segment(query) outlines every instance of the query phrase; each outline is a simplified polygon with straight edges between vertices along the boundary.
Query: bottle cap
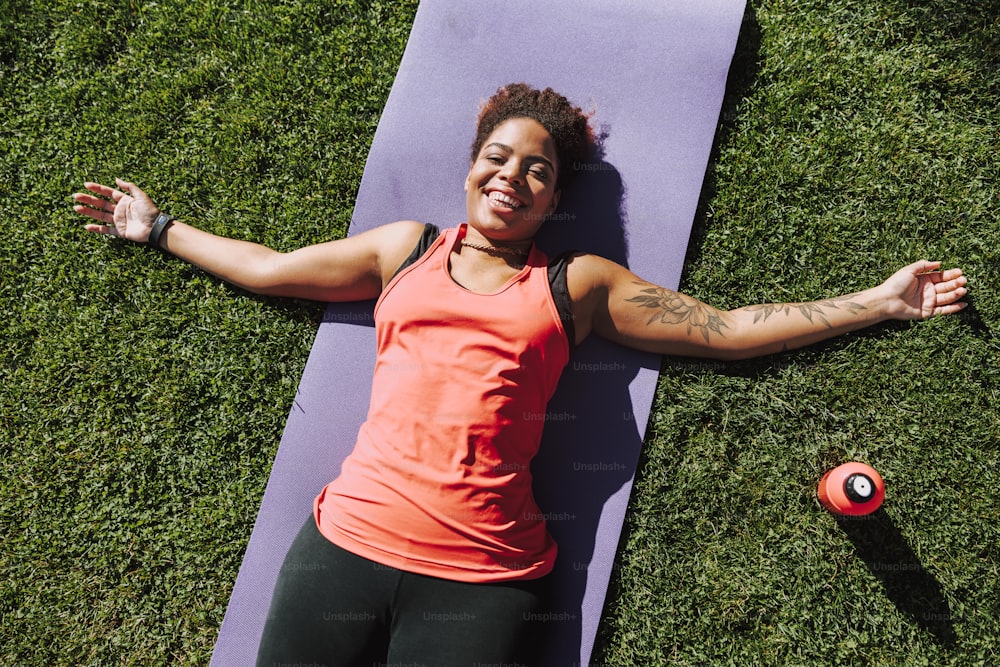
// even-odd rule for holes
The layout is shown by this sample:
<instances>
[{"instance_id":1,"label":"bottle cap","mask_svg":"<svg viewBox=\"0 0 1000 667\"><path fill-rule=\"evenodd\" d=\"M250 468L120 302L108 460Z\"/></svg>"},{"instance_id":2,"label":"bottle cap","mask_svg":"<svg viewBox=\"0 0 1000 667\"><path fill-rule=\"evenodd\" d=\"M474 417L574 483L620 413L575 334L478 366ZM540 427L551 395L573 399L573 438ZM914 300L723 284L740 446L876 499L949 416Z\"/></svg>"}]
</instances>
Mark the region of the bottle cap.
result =
<instances>
[{"instance_id":1,"label":"bottle cap","mask_svg":"<svg viewBox=\"0 0 1000 667\"><path fill-rule=\"evenodd\" d=\"M884 483L878 472L868 465L858 462L849 462L841 465L827 472L820 481L818 491L820 501L826 509L835 514L855 516L870 514L880 507L884 498Z\"/></svg>"}]
</instances>

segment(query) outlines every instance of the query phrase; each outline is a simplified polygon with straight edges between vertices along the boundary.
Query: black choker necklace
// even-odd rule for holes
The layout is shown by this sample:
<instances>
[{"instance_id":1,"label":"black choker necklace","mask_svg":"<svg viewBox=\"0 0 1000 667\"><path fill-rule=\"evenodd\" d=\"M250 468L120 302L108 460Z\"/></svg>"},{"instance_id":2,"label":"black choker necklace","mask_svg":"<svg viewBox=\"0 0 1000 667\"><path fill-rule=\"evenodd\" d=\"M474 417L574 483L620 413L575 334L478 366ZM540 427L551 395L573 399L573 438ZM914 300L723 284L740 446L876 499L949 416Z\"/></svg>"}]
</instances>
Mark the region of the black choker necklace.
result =
<instances>
[{"instance_id":1,"label":"black choker necklace","mask_svg":"<svg viewBox=\"0 0 1000 667\"><path fill-rule=\"evenodd\" d=\"M519 258L526 258L530 251L530 247L524 250L495 246L490 246L474 244L462 239L461 245L493 255L507 256Z\"/></svg>"}]
</instances>

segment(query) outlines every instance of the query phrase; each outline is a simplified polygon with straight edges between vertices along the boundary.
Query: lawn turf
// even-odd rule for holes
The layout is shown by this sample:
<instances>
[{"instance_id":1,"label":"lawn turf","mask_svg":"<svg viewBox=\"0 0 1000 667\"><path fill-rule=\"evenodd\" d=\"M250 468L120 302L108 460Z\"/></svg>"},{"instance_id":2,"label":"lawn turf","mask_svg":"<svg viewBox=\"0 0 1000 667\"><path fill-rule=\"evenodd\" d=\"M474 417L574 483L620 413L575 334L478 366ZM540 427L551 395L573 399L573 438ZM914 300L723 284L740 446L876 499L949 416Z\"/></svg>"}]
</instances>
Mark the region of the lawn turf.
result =
<instances>
[{"instance_id":1,"label":"lawn turf","mask_svg":"<svg viewBox=\"0 0 1000 667\"><path fill-rule=\"evenodd\" d=\"M1000 6L996 1L754 2L748 11L681 287L717 306L826 297L867 287L922 255L962 266L970 277L974 307L957 317L876 327L807 350L736 364L665 359L596 661L609 665L776 664L991 665L1000 661L998 394L998 150L1000 146ZM133 179L169 212L214 232L262 242L283 250L344 235L374 129L406 41L416 2L233 1L132 3L7 0L0 19L0 323L0 470L0 662L13 665L206 664L323 306L248 295L159 252L83 233L68 196L85 180ZM851 458L869 461L886 478L887 503L873 522L836 522L814 499L821 472Z\"/></svg>"}]
</instances>

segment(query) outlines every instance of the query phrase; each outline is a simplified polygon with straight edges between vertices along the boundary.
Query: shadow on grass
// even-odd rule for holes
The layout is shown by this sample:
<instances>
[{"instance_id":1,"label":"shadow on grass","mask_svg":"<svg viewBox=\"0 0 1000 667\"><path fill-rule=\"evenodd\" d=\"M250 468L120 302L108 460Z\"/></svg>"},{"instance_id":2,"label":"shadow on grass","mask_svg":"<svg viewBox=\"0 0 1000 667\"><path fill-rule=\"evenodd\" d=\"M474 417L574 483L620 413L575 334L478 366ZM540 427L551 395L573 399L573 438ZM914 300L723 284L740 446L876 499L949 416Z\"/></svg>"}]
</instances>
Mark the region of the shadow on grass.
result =
<instances>
[{"instance_id":1,"label":"shadow on grass","mask_svg":"<svg viewBox=\"0 0 1000 667\"><path fill-rule=\"evenodd\" d=\"M728 72L719 121L710 153L709 160L691 230L680 283L684 285L695 259L701 256L710 221L709 211L717 193L717 179L714 166L718 163L721 148L736 129L739 121L740 106L747 97L760 71L760 48L762 36L761 28L751 2L747 2L732 61Z\"/></svg>"},{"instance_id":2,"label":"shadow on grass","mask_svg":"<svg viewBox=\"0 0 1000 667\"><path fill-rule=\"evenodd\" d=\"M700 255L706 234L710 204L716 194L716 181L713 166L718 160L720 148L737 126L739 118L739 106L747 96L760 71L759 54L761 39L761 29L751 2L747 2L733 58L728 73L719 120L695 214L681 278L683 285L692 258ZM614 614L614 607L620 601L622 588L621 573L623 551L619 549L613 564L611 576L593 652L591 664L603 664L607 661L614 634L606 619ZM631 523L633 499L627 512L622 535L622 544L634 528ZM647 464L647 453L640 446L636 476L637 482ZM663 364L676 363L676 359L664 357ZM648 432L640 435L644 443L648 437Z\"/></svg>"},{"instance_id":3,"label":"shadow on grass","mask_svg":"<svg viewBox=\"0 0 1000 667\"><path fill-rule=\"evenodd\" d=\"M837 523L853 544L859 556L884 587L886 595L899 611L933 636L939 644L949 646L954 644L956 637L950 607L942 592L941 586L931 573L926 570L904 537L884 509L880 509L870 515L861 517L837 517Z\"/></svg>"},{"instance_id":4,"label":"shadow on grass","mask_svg":"<svg viewBox=\"0 0 1000 667\"><path fill-rule=\"evenodd\" d=\"M959 318L962 323L967 326L972 334L985 341L992 341L995 337L992 329L988 323L984 321L976 306L974 297L970 294L963 299L968 305L965 309L955 316Z\"/></svg>"},{"instance_id":5,"label":"shadow on grass","mask_svg":"<svg viewBox=\"0 0 1000 667\"><path fill-rule=\"evenodd\" d=\"M1000 92L1000 10L1000 0L893 0L883 5L895 14L898 38L906 44L923 43L932 46L951 62L959 62L972 69L972 76L965 78L952 77L923 82L919 85L928 92L927 88L936 89L944 100L971 91L985 101L992 99Z\"/></svg>"}]
</instances>

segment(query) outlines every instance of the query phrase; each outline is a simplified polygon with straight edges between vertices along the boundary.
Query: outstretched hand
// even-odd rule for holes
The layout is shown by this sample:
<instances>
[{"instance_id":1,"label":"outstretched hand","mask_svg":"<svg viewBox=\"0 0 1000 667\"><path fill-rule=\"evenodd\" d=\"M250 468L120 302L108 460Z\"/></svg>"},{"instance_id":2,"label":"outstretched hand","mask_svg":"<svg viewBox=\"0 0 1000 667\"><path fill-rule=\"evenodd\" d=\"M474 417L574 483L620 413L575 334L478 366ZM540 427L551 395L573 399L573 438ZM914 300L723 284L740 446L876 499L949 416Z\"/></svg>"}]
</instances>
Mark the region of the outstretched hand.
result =
<instances>
[{"instance_id":1,"label":"outstretched hand","mask_svg":"<svg viewBox=\"0 0 1000 667\"><path fill-rule=\"evenodd\" d=\"M83 184L91 193L75 193L72 198L79 203L73 209L78 213L96 220L102 224L89 223L83 228L91 232L116 236L137 242L147 242L152 225L160 212L147 194L135 185L120 179L116 179L117 188L90 182Z\"/></svg>"},{"instance_id":2,"label":"outstretched hand","mask_svg":"<svg viewBox=\"0 0 1000 667\"><path fill-rule=\"evenodd\" d=\"M956 313L966 307L967 303L960 301L967 293L966 285L967 281L960 268L941 270L941 262L921 260L899 270L881 285L886 294L886 312L892 318L905 320L926 319L936 315Z\"/></svg>"}]
</instances>

